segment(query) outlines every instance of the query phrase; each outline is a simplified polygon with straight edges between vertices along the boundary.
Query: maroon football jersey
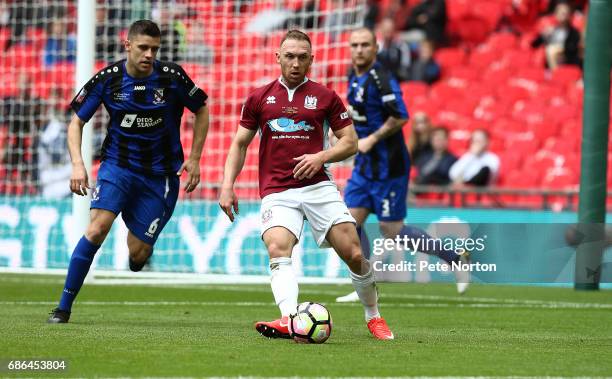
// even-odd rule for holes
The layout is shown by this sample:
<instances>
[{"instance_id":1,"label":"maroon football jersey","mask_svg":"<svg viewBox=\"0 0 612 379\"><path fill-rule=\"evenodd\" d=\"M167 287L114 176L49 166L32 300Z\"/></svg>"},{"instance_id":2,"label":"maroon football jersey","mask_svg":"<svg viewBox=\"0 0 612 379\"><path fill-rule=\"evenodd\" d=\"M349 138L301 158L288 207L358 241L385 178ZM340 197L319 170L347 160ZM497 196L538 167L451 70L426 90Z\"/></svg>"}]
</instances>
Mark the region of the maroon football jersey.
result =
<instances>
[{"instance_id":1,"label":"maroon football jersey","mask_svg":"<svg viewBox=\"0 0 612 379\"><path fill-rule=\"evenodd\" d=\"M293 159L304 154L316 153L328 147L328 128L336 131L352 124L346 109L338 95L334 91L308 79L291 91L278 79L252 92L243 106L240 125L248 129L260 131L259 164L259 184L261 197L288 189L301 187L332 179L331 175L325 166L310 179L297 180L293 176L293 170L298 162Z\"/></svg>"}]
</instances>

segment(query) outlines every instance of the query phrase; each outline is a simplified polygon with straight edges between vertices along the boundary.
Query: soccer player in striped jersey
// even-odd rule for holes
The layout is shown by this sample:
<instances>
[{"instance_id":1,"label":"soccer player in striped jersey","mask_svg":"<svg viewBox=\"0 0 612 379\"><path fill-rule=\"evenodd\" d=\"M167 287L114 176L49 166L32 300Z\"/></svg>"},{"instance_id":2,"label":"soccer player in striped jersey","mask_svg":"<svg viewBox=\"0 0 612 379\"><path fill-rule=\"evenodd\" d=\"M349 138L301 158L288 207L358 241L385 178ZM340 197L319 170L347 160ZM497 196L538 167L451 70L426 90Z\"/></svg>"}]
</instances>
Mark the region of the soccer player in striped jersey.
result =
<instances>
[{"instance_id":1,"label":"soccer player in striped jersey","mask_svg":"<svg viewBox=\"0 0 612 379\"><path fill-rule=\"evenodd\" d=\"M115 219L120 213L128 229L129 268L133 271L140 271L152 253L155 242L173 212L178 196L181 173L187 172L185 192L192 192L200 181L199 162L209 123L206 93L196 86L181 67L174 63L157 61L156 56L161 44L161 34L158 26L150 20L138 20L130 26L125 44L127 58L104 68L92 77L77 94L71 104L75 114L68 127L68 143L73 166L70 182L71 192L84 196L90 188L88 176L81 155L82 128L103 103L110 116L108 133L102 147L102 160L95 187L92 191L90 222L83 237L79 241L73 252L60 302L48 319L48 323L65 323L69 320L73 302L81 287L96 253L106 237ZM180 124L185 106L195 114L193 145L189 157L185 162L180 138Z\"/></svg>"},{"instance_id":2,"label":"soccer player in striped jersey","mask_svg":"<svg viewBox=\"0 0 612 379\"><path fill-rule=\"evenodd\" d=\"M409 116L402 97L402 93L396 78L376 60L378 49L375 35L370 29L362 28L353 31L350 37L350 45L353 67L348 80L348 98L351 114L359 139L354 169L345 189L345 201L357 223L365 258L370 258L369 243L362 226L371 212L377 215L381 232L386 239L406 236L413 239L431 238L423 229L403 224L407 213L406 203L410 166L410 157L401 130ZM443 249L439 250L421 251L435 255L449 263L464 259L451 250ZM462 293L466 290L469 282L469 273L456 271L458 292ZM354 292L336 299L339 302L358 301L358 293Z\"/></svg>"}]
</instances>

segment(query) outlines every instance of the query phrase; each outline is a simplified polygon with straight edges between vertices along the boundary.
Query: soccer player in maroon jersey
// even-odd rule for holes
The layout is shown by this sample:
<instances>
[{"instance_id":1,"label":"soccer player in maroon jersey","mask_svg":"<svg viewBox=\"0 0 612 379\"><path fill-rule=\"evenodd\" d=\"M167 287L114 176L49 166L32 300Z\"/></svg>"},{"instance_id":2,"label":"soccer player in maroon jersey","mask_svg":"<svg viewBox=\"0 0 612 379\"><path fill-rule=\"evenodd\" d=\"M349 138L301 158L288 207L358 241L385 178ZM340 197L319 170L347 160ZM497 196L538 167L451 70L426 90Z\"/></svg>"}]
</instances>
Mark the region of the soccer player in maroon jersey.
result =
<instances>
[{"instance_id":1,"label":"soccer player in maroon jersey","mask_svg":"<svg viewBox=\"0 0 612 379\"><path fill-rule=\"evenodd\" d=\"M305 77L313 61L311 41L305 33L292 29L284 37L276 56L281 68L281 77L252 92L243 107L240 125L231 145L226 162L219 204L232 222L238 210L238 200L233 189L235 181L244 164L247 148L258 130L261 138L259 152L259 184L262 200L261 209L262 237L270 257L271 285L275 300L281 311L281 318L270 322L257 322L254 328L268 338L290 338L287 317L297 309L298 283L292 268L291 254L301 235L304 219L308 220L315 240L320 247L331 246L348 265L354 287L363 305L368 328L374 337L382 340L393 339L393 335L378 310L376 285L369 262L363 258L354 219L350 214L327 168L327 164L346 159L357 152L357 135L346 109L335 92ZM339 140L330 149L327 137L329 127Z\"/></svg>"}]
</instances>

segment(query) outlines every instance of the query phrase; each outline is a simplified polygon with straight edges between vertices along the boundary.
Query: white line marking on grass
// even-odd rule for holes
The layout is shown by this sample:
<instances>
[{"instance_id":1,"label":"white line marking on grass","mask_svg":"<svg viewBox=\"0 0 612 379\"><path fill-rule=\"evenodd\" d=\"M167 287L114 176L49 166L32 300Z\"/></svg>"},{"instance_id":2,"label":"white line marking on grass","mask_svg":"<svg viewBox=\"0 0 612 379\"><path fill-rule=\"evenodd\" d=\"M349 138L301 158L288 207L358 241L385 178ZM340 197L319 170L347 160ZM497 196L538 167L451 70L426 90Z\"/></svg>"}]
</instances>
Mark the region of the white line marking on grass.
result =
<instances>
[{"instance_id":1,"label":"white line marking on grass","mask_svg":"<svg viewBox=\"0 0 612 379\"><path fill-rule=\"evenodd\" d=\"M384 299L428 300L437 301L445 301L465 304L472 303L484 303L518 305L534 305L534 307L547 308L593 308L612 309L612 304L606 303L587 303L543 300L491 298L483 297L453 296L406 294L389 294L381 293L379 298ZM239 285L235 286L211 285L205 285L201 286L189 286L188 288L198 288L202 289L209 288L223 291L246 292L259 292L266 293L270 292L269 287L248 287ZM323 295L330 296L337 296L346 294L346 290L338 291L325 291L311 290L307 289L300 289L301 294ZM176 288L186 288L177 284ZM383 303L387 306L391 304Z\"/></svg>"},{"instance_id":2,"label":"white line marking on grass","mask_svg":"<svg viewBox=\"0 0 612 379\"><path fill-rule=\"evenodd\" d=\"M608 309L612 309L612 305L606 304L599 304L595 308L592 303L589 306L577 307L560 304L496 304L490 303L482 304L478 303L474 304L430 303L384 303L379 305L383 308L489 308L493 309L498 308L535 308L539 309L543 308L548 309L598 309L603 308ZM273 306L274 302L241 302L205 301L201 302L193 301L76 301L80 305L103 306L238 306L242 307L255 306ZM47 301L0 301L0 305L12 306L19 305L55 305L57 302ZM361 307L361 303L332 303L327 305L335 307Z\"/></svg>"},{"instance_id":3,"label":"white line marking on grass","mask_svg":"<svg viewBox=\"0 0 612 379\"><path fill-rule=\"evenodd\" d=\"M612 377L575 377L553 376L440 376L436 377L420 376L373 376L369 377L311 377L311 379L608 379ZM211 377L203 377L201 378L214 379L260 379L264 378L271 379L299 379L301 378L296 376L290 377L274 377L252 376L222 377L215 376ZM167 379L171 378L176 379L193 379L193 377L147 377L150 379Z\"/></svg>"},{"instance_id":4,"label":"white line marking on grass","mask_svg":"<svg viewBox=\"0 0 612 379\"><path fill-rule=\"evenodd\" d=\"M455 307L485 308L539 308L562 309L612 309L612 303L590 303L526 299L513 299L484 297L454 296L407 294L389 294L381 293L380 299L401 300L436 301L458 303ZM200 289L212 289L220 291L270 293L269 285L262 286L198 284L162 284L158 281L153 283L130 283L136 286L150 286L163 288ZM330 296L334 297L345 294L347 290L341 289L337 291L311 289L309 286L300 290L300 294ZM64 284L64 279L28 278L28 283L51 284ZM115 279L96 279L96 281L87 285L111 286L117 284ZM23 282L22 278L0 277L0 282ZM392 304L383 302L383 306L391 306ZM127 281L122 280L120 285L125 285ZM408 307L414 307L414 305L402 305ZM426 306L420 303L415 306ZM485 304L494 304L490 307Z\"/></svg>"}]
</instances>

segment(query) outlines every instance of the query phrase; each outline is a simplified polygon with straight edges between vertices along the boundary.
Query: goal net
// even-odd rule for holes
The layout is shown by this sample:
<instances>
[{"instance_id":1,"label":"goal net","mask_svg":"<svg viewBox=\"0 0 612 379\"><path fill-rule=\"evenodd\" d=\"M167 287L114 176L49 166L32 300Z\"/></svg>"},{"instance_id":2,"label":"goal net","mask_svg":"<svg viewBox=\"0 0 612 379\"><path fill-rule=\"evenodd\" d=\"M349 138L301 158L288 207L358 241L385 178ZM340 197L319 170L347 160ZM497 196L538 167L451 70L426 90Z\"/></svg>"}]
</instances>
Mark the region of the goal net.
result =
<instances>
[{"instance_id":1,"label":"goal net","mask_svg":"<svg viewBox=\"0 0 612 379\"><path fill-rule=\"evenodd\" d=\"M123 44L130 22L146 17L158 22L162 30L162 46L158 59L175 61L181 65L196 83L208 93L211 124L201 161L201 184L193 194L181 193L174 215L160 236L148 269L153 272L241 275L266 275L268 258L259 234L259 215L257 138L249 148L244 169L237 182L237 192L240 199L240 216L231 224L218 207L217 200L224 162L230 142L237 128L242 104L251 90L278 77L280 72L274 54L285 31L293 27L306 31L312 40L315 59L310 77L332 88L345 99L346 76L349 69L348 32L361 25L366 8L366 0L191 0L130 2L107 0L95 2L95 65L90 73L124 57ZM72 217L72 203L68 186L71 170L66 140L67 125L72 114L69 104L76 91L75 78L77 19L77 0L20 1L2 0L0 4L0 73L2 80L0 90L0 266L5 270L34 269L38 270L65 269L81 230ZM317 248L306 226L303 239L294 251L294 267L301 276L320 278L346 277L347 271L333 252ZM94 262L97 270L122 272L128 268L127 229L119 217ZM89 182L95 183L100 156L100 147L106 133L108 116L102 106L87 126L93 128L93 167ZM186 111L182 126L182 139L186 157L190 153L194 116ZM342 186L350 171L349 163L340 163L332 169Z\"/></svg>"}]
</instances>

